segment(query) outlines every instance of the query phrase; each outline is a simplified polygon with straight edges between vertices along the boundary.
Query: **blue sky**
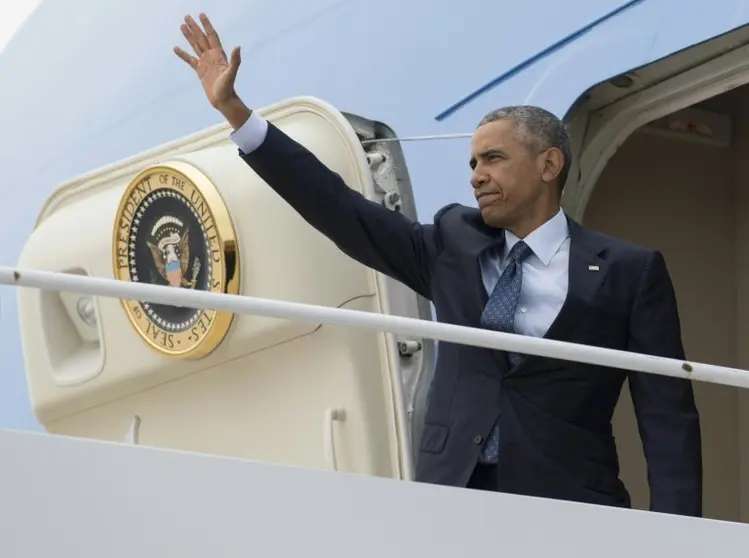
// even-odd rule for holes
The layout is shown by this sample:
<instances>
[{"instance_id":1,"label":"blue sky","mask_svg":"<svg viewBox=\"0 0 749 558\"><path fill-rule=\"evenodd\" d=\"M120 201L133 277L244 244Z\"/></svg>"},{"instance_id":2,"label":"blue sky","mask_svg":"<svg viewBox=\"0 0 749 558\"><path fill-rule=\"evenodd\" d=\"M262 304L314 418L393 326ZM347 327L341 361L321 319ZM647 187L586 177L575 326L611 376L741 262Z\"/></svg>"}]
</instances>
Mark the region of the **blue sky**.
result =
<instances>
[{"instance_id":1,"label":"blue sky","mask_svg":"<svg viewBox=\"0 0 749 558\"><path fill-rule=\"evenodd\" d=\"M10 369L4 367L0 372L0 428L9 428L29 430L41 430L31 411L23 371L14 367ZM0 12L0 56L19 30L41 3L40 0L14 0L4 3ZM0 323L4 331L18 328L15 312L9 311L9 306L15 306L10 299L15 294L12 289L4 288L0 293ZM13 263L2 261L3 266ZM9 362L15 363L15 358Z\"/></svg>"},{"instance_id":2,"label":"blue sky","mask_svg":"<svg viewBox=\"0 0 749 558\"><path fill-rule=\"evenodd\" d=\"M7 0L0 11L0 202L4 210L0 225L0 265L15 265L38 213L49 193L67 180L221 122L220 116L211 108L193 74L171 52L175 43L186 47L178 27L184 14L207 10L227 46L242 45L243 65L238 77L238 89L255 108L300 95L316 96L343 111L386 123L401 137L470 132L485 113L499 106L522 102L540 105L562 116L585 89L611 76L726 31L749 16L727 0L717 8L701 6L700 16L672 10L670 3L646 2L586 34L574 51L548 49L624 5L632 5L630 0L600 0L582 3L580 10L569 10L567 4L545 0L488 3L484 0L436 0L426 23L423 3L381 0L375 13L364 0L297 0L209 3L203 0L130 0L126 2ZM434 213L447 203L475 204L469 182L469 139L402 143L421 221L430 222ZM0 428L40 429L31 411L20 344L15 289L0 286L0 359ZM534 22L533 32L476 33L476 20L464 14L481 13L483 20ZM466 97L471 101L442 120L436 117ZM584 65L577 58L579 52L587 52ZM46 350L29 343L26 351ZM501 86L486 88L501 77ZM31 14L28 26L17 32Z\"/></svg>"}]
</instances>

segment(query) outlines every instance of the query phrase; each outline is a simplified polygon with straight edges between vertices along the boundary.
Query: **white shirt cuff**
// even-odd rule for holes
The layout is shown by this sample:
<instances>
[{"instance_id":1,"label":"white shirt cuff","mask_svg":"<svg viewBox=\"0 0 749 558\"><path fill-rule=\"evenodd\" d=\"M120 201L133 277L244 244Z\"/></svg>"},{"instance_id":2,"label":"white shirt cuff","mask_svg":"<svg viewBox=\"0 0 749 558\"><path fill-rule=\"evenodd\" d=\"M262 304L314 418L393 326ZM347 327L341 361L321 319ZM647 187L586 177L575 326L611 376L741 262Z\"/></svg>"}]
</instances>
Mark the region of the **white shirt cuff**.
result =
<instances>
[{"instance_id":1,"label":"white shirt cuff","mask_svg":"<svg viewBox=\"0 0 749 558\"><path fill-rule=\"evenodd\" d=\"M253 111L249 119L241 127L230 134L230 138L246 156L261 146L265 139L268 127L268 122L261 116L257 112Z\"/></svg>"}]
</instances>

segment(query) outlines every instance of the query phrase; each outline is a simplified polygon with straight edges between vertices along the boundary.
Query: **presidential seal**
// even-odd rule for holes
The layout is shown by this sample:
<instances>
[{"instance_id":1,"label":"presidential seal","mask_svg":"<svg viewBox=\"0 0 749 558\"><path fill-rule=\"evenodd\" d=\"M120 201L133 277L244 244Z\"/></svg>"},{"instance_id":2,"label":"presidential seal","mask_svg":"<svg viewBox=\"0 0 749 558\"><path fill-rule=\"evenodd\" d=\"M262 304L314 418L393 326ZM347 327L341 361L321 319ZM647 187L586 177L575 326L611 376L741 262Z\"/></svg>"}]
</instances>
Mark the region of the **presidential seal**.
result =
<instances>
[{"instance_id":1,"label":"presidential seal","mask_svg":"<svg viewBox=\"0 0 749 558\"><path fill-rule=\"evenodd\" d=\"M228 211L218 191L206 176L196 168L183 162L174 162L149 168L138 174L128 185L117 210L113 238L114 272L117 279L181 288L236 294L239 290L239 264L236 237ZM122 304L133 326L147 344L162 354L172 357L200 358L210 353L222 342L232 323L232 313L123 300Z\"/></svg>"}]
</instances>

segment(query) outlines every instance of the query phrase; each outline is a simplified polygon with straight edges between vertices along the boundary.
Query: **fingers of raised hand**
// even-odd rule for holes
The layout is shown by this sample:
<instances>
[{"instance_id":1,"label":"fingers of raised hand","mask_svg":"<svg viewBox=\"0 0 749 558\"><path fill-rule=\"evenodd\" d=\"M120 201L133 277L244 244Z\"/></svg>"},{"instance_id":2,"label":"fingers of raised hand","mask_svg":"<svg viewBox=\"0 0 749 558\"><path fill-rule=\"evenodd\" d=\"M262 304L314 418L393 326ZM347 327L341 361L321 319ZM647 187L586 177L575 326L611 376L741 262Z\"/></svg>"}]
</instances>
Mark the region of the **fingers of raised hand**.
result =
<instances>
[{"instance_id":1,"label":"fingers of raised hand","mask_svg":"<svg viewBox=\"0 0 749 558\"><path fill-rule=\"evenodd\" d=\"M198 41L187 24L181 24L180 28L185 38L188 42L192 48L194 52L198 57L202 55L203 51Z\"/></svg>"},{"instance_id":2,"label":"fingers of raised hand","mask_svg":"<svg viewBox=\"0 0 749 558\"><path fill-rule=\"evenodd\" d=\"M198 64L198 59L192 56L180 48L175 46L174 50L175 54L189 65L191 68L196 69Z\"/></svg>"},{"instance_id":3,"label":"fingers of raised hand","mask_svg":"<svg viewBox=\"0 0 749 558\"><path fill-rule=\"evenodd\" d=\"M204 51L209 50L210 46L206 35L200 27L191 16L185 16L185 25L182 26L182 30L183 34L190 44L197 55L200 56Z\"/></svg>"},{"instance_id":4,"label":"fingers of raised hand","mask_svg":"<svg viewBox=\"0 0 749 558\"><path fill-rule=\"evenodd\" d=\"M201 13L199 17L202 24L204 28L207 39L208 45L211 48L221 48L221 44L220 39L217 33L207 15Z\"/></svg>"}]
</instances>

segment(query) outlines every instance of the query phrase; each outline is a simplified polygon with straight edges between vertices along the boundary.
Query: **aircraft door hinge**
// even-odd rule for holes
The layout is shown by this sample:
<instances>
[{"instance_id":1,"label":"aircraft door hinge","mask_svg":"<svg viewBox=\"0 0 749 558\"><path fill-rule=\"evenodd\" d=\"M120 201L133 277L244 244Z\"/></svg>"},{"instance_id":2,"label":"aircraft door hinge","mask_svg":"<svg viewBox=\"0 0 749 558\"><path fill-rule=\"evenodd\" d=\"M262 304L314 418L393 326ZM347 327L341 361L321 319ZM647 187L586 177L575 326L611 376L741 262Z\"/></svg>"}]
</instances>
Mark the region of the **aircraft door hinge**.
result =
<instances>
[{"instance_id":1,"label":"aircraft door hinge","mask_svg":"<svg viewBox=\"0 0 749 558\"><path fill-rule=\"evenodd\" d=\"M375 189L384 196L382 198L382 203L388 210L400 212L402 207L402 199L398 190L397 183L392 167L386 154L379 151L374 150L367 153L366 158L374 180Z\"/></svg>"},{"instance_id":2,"label":"aircraft door hinge","mask_svg":"<svg viewBox=\"0 0 749 558\"><path fill-rule=\"evenodd\" d=\"M397 342L399 354L404 357L410 357L422 350L422 346L421 342L416 341L412 340L400 340Z\"/></svg>"}]
</instances>

